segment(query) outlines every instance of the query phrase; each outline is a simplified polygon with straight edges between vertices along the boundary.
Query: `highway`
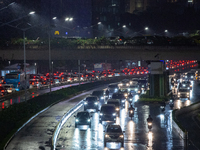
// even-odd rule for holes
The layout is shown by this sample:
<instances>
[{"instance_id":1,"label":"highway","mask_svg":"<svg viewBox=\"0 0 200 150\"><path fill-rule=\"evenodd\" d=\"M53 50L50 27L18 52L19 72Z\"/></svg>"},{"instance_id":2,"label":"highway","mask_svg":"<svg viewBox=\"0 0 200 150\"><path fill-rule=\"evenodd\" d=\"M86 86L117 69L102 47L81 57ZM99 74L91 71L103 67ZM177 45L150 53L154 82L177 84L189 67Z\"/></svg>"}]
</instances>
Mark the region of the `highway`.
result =
<instances>
[{"instance_id":1,"label":"highway","mask_svg":"<svg viewBox=\"0 0 200 150\"><path fill-rule=\"evenodd\" d=\"M172 120L171 111L167 105L164 113L160 111L160 104L141 104L133 105L136 109L134 118L131 120L127 115L127 109L129 104L127 100L125 109L121 109L121 116L117 118L117 123L121 125L122 128L125 132L125 144L124 149L128 150L131 149L145 150L147 149L156 150L160 150L161 147L166 150L177 149L183 149L183 140L179 136L172 128ZM52 135L55 128L58 122L65 113L69 111L69 109L75 106L78 102L82 100L93 91L88 91L71 99L61 102L55 105L36 117L29 123L18 133L14 137L8 145L7 149L18 149L22 150L33 149L41 149L50 150L51 140ZM81 130L83 129L75 129L75 119L73 114L64 125L61 131L57 140L56 147L58 150L89 149L87 150L98 149L117 149L119 145L107 144L107 148L103 148L103 138L104 134L103 131L105 128L105 124L101 125L98 120L99 113L93 113L92 121L92 125L91 129ZM152 139L148 137L148 131L146 119L150 113L154 119L152 132L153 134ZM133 101L137 101L138 97L139 96L135 96ZM83 111L83 107L78 110Z\"/></svg>"},{"instance_id":2,"label":"highway","mask_svg":"<svg viewBox=\"0 0 200 150\"><path fill-rule=\"evenodd\" d=\"M133 101L132 105L136 108L134 118L131 120L128 115L128 109L129 103L127 100L125 109L121 109L121 113L120 117L117 117L117 124L121 125L123 131L125 131L125 135L124 139L125 141L124 148L120 148L120 145L111 143L108 143L106 148L104 148L103 143L104 131L107 123L99 124L99 112L91 112L92 116L92 125L91 129L84 128L75 128L75 120L74 116L76 113L72 114L63 126L61 130L57 139L56 148L58 150L80 150L84 149L89 150L100 150L104 149L106 150L113 149L132 150L130 149L143 150L170 150L174 149L179 150L184 150L184 141L172 127L172 111L167 103L164 113L160 109L160 104L137 103L138 95L135 95ZM54 131L57 124L64 114L68 112L72 107L76 107L76 104L87 96L93 92L91 90L59 103L53 106L44 112L38 115L23 128L14 137L8 145L6 149L17 149L23 150L28 149L32 150L36 149L49 150L51 149L51 139ZM174 109L179 109L182 107L187 106L193 103L198 101L200 97L199 92L199 87L198 83L194 82L193 87L191 91L191 100L185 100L175 99L174 104ZM147 127L146 119L150 113L153 119L152 137L149 137L149 131ZM195 150L195 146L191 146L189 150ZM82 107L77 111L83 111L83 107ZM99 87L99 89L104 89L106 85L103 87ZM47 93L50 89L46 89Z\"/></svg>"}]
</instances>

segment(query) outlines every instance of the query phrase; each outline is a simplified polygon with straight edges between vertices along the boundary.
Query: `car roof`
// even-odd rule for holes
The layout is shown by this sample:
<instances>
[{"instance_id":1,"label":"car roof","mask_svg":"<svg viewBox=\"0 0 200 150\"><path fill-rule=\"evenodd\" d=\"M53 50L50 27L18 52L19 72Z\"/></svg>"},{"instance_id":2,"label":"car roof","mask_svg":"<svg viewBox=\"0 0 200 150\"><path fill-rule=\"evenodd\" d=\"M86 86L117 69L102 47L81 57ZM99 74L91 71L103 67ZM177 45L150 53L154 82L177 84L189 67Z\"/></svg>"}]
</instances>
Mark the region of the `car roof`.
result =
<instances>
[{"instance_id":1,"label":"car roof","mask_svg":"<svg viewBox=\"0 0 200 150\"><path fill-rule=\"evenodd\" d=\"M115 105L113 104L104 104L100 107L107 107L110 106L108 107L112 106L115 107Z\"/></svg>"},{"instance_id":2,"label":"car roof","mask_svg":"<svg viewBox=\"0 0 200 150\"><path fill-rule=\"evenodd\" d=\"M109 124L108 123L107 128L112 127L117 127L121 128L121 126L117 124Z\"/></svg>"},{"instance_id":3,"label":"car roof","mask_svg":"<svg viewBox=\"0 0 200 150\"><path fill-rule=\"evenodd\" d=\"M119 99L108 99L107 102L120 102Z\"/></svg>"}]
</instances>

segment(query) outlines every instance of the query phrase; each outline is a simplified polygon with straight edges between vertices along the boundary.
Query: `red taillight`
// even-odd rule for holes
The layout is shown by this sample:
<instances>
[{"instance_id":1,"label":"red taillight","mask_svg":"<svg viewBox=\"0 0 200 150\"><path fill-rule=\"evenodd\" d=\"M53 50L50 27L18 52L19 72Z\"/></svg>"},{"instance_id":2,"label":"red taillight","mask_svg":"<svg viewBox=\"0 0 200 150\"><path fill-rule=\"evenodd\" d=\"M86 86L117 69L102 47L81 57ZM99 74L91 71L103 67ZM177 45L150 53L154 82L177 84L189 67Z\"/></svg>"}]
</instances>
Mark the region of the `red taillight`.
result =
<instances>
[{"instance_id":1,"label":"red taillight","mask_svg":"<svg viewBox=\"0 0 200 150\"><path fill-rule=\"evenodd\" d=\"M4 90L1 90L1 92L4 92Z\"/></svg>"},{"instance_id":2,"label":"red taillight","mask_svg":"<svg viewBox=\"0 0 200 150\"><path fill-rule=\"evenodd\" d=\"M18 82L18 85L20 85L20 82Z\"/></svg>"}]
</instances>

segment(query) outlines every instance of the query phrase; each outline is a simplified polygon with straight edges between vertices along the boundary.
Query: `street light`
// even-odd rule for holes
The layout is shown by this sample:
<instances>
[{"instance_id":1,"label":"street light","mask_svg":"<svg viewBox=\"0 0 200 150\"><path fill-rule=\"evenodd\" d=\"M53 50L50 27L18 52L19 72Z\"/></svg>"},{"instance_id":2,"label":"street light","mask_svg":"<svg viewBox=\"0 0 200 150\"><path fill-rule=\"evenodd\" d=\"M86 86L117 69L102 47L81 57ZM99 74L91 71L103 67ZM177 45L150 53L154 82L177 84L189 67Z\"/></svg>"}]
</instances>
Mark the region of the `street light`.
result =
<instances>
[{"instance_id":1,"label":"street light","mask_svg":"<svg viewBox=\"0 0 200 150\"><path fill-rule=\"evenodd\" d=\"M51 18L54 20L58 18L56 17Z\"/></svg>"},{"instance_id":2,"label":"street light","mask_svg":"<svg viewBox=\"0 0 200 150\"><path fill-rule=\"evenodd\" d=\"M145 27L145 30L148 30L148 27Z\"/></svg>"},{"instance_id":3,"label":"street light","mask_svg":"<svg viewBox=\"0 0 200 150\"><path fill-rule=\"evenodd\" d=\"M74 19L72 18L67 17L66 19L65 17L65 21L72 21Z\"/></svg>"},{"instance_id":4,"label":"street light","mask_svg":"<svg viewBox=\"0 0 200 150\"><path fill-rule=\"evenodd\" d=\"M35 11L32 11L28 14L35 14Z\"/></svg>"}]
</instances>

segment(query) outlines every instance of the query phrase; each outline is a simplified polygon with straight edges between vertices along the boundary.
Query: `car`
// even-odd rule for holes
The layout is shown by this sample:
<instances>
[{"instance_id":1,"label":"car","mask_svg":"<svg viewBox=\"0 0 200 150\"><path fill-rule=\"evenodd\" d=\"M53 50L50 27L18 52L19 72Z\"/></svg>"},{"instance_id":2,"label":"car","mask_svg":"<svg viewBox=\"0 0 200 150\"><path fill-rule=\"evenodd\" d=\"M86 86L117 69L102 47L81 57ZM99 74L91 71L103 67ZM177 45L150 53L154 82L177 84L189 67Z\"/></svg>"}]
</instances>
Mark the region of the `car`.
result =
<instances>
[{"instance_id":1,"label":"car","mask_svg":"<svg viewBox=\"0 0 200 150\"><path fill-rule=\"evenodd\" d=\"M86 97L86 99L84 101L84 111L86 111L88 109L95 109L97 112L99 109L99 101L97 96L90 96Z\"/></svg>"},{"instance_id":2,"label":"car","mask_svg":"<svg viewBox=\"0 0 200 150\"><path fill-rule=\"evenodd\" d=\"M103 132L105 132L104 139L104 147L106 147L107 142L121 143L121 147L124 147L124 130L123 132L120 125L113 124L109 124L108 126L107 124L106 130Z\"/></svg>"},{"instance_id":3,"label":"car","mask_svg":"<svg viewBox=\"0 0 200 150\"><path fill-rule=\"evenodd\" d=\"M146 91L148 87L148 83L146 79L139 79L138 82L139 87L141 91Z\"/></svg>"},{"instance_id":4,"label":"car","mask_svg":"<svg viewBox=\"0 0 200 150\"><path fill-rule=\"evenodd\" d=\"M12 93L16 92L16 89L15 89L13 84L3 84L5 85L1 85L4 86L6 88L7 92L8 93Z\"/></svg>"},{"instance_id":5,"label":"car","mask_svg":"<svg viewBox=\"0 0 200 150\"><path fill-rule=\"evenodd\" d=\"M77 115L74 115L75 119L75 128L76 128L81 125L88 125L90 129L91 127L91 117L93 117L89 115L91 114L87 111L80 111L82 112L78 112Z\"/></svg>"},{"instance_id":6,"label":"car","mask_svg":"<svg viewBox=\"0 0 200 150\"><path fill-rule=\"evenodd\" d=\"M126 79L122 80L118 85L120 90L121 89L125 89L129 87L130 85L130 80L129 79Z\"/></svg>"},{"instance_id":7,"label":"car","mask_svg":"<svg viewBox=\"0 0 200 150\"><path fill-rule=\"evenodd\" d=\"M106 94L104 90L96 90L92 92L91 96L96 96L100 99L98 100L103 100L104 102Z\"/></svg>"},{"instance_id":8,"label":"car","mask_svg":"<svg viewBox=\"0 0 200 150\"><path fill-rule=\"evenodd\" d=\"M113 93L112 98L113 99L119 99L120 101L120 105L123 107L125 107L126 98L124 94L125 93L121 93L119 92L117 93Z\"/></svg>"},{"instance_id":9,"label":"car","mask_svg":"<svg viewBox=\"0 0 200 150\"><path fill-rule=\"evenodd\" d=\"M140 94L141 91L140 90L139 85L130 85L128 89L129 92L131 92L131 94Z\"/></svg>"},{"instance_id":10,"label":"car","mask_svg":"<svg viewBox=\"0 0 200 150\"><path fill-rule=\"evenodd\" d=\"M1 96L7 95L8 94L7 89L3 86L2 85L0 86Z\"/></svg>"},{"instance_id":11,"label":"car","mask_svg":"<svg viewBox=\"0 0 200 150\"><path fill-rule=\"evenodd\" d=\"M118 92L119 89L118 84L114 83L113 84L109 84L107 88L109 92L110 93L114 93Z\"/></svg>"},{"instance_id":12,"label":"car","mask_svg":"<svg viewBox=\"0 0 200 150\"><path fill-rule=\"evenodd\" d=\"M177 97L180 98L188 98L189 100L190 96L190 90L188 89L179 89L178 92Z\"/></svg>"},{"instance_id":13,"label":"car","mask_svg":"<svg viewBox=\"0 0 200 150\"><path fill-rule=\"evenodd\" d=\"M192 90L192 85L190 81L182 81L182 87L180 88L186 88Z\"/></svg>"},{"instance_id":14,"label":"car","mask_svg":"<svg viewBox=\"0 0 200 150\"><path fill-rule=\"evenodd\" d=\"M108 99L107 104L114 104L115 105L115 109L119 117L120 115L120 101L117 99Z\"/></svg>"},{"instance_id":15,"label":"car","mask_svg":"<svg viewBox=\"0 0 200 150\"><path fill-rule=\"evenodd\" d=\"M100 111L99 122L100 123L102 123L102 121L111 122L116 122L116 109L114 104L103 104L101 107Z\"/></svg>"}]
</instances>

